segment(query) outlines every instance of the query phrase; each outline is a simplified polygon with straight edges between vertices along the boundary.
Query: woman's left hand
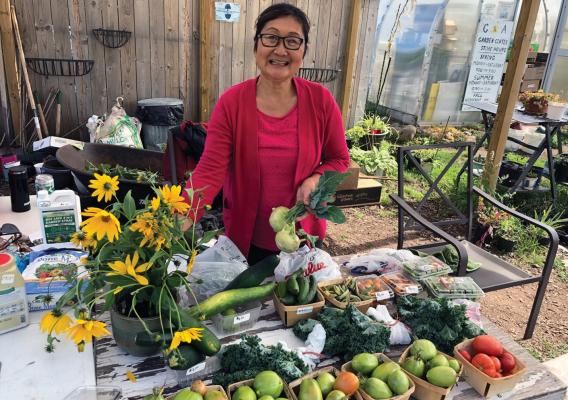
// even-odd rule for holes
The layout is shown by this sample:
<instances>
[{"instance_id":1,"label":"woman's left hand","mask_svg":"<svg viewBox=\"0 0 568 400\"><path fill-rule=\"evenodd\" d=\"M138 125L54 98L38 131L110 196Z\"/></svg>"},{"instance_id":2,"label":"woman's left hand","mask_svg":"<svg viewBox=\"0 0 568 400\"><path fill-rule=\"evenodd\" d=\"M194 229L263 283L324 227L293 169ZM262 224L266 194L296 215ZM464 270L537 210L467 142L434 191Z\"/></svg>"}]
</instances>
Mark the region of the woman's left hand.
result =
<instances>
[{"instance_id":1,"label":"woman's left hand","mask_svg":"<svg viewBox=\"0 0 568 400\"><path fill-rule=\"evenodd\" d=\"M321 174L314 174L303 181L299 188L297 192L297 202L301 202L307 206L309 206L310 200L310 195L317 185L319 181ZM306 214L303 215L306 216Z\"/></svg>"}]
</instances>

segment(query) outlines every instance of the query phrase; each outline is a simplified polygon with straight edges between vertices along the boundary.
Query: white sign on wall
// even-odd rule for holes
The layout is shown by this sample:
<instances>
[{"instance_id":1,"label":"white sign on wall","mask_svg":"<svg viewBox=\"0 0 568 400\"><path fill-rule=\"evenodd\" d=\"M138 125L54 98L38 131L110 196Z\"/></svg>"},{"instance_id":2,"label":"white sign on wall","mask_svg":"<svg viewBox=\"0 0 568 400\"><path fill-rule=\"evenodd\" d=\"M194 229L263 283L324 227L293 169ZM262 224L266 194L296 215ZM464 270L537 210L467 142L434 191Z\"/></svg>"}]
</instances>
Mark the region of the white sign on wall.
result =
<instances>
[{"instance_id":1,"label":"white sign on wall","mask_svg":"<svg viewBox=\"0 0 568 400\"><path fill-rule=\"evenodd\" d=\"M483 102L496 102L498 91L502 76L508 48L512 33L513 23L512 21L490 19L482 19L479 23L473 51L471 65L464 98L464 103ZM464 105L462 111L474 111L475 109Z\"/></svg>"},{"instance_id":2,"label":"white sign on wall","mask_svg":"<svg viewBox=\"0 0 568 400\"><path fill-rule=\"evenodd\" d=\"M217 21L232 22L238 22L240 15L240 4L236 3L220 2L215 2L215 18Z\"/></svg>"}]
</instances>

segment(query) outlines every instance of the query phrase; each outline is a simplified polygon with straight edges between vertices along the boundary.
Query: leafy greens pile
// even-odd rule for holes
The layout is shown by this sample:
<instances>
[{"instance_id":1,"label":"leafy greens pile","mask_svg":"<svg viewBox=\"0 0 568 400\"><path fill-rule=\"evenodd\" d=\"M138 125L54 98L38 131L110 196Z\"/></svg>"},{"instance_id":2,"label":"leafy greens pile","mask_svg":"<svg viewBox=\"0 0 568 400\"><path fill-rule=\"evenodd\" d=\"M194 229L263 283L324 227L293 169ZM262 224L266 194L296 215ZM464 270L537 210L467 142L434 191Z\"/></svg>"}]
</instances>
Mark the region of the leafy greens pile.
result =
<instances>
[{"instance_id":1,"label":"leafy greens pile","mask_svg":"<svg viewBox=\"0 0 568 400\"><path fill-rule=\"evenodd\" d=\"M483 330L477 325L470 321L465 314L466 305L454 305L448 300L443 298L437 299L424 299L411 296L406 296L398 299L397 304L399 315L402 321L412 329L413 336L422 339L427 339L433 342L439 350L448 354L452 354L455 345L467 338L471 338L483 334Z\"/></svg>"},{"instance_id":2,"label":"leafy greens pile","mask_svg":"<svg viewBox=\"0 0 568 400\"><path fill-rule=\"evenodd\" d=\"M260 372L267 370L271 370L275 372L287 382L290 382L301 377L307 373L308 369L304 362L298 357L296 353L285 350L281 344L270 346L265 346L261 344L261 340L258 336L254 336L244 334L240 343L226 346L223 351L219 356L221 364L221 371L215 374L213 378L213 384L221 385L225 387L231 383L253 378Z\"/></svg>"}]
</instances>

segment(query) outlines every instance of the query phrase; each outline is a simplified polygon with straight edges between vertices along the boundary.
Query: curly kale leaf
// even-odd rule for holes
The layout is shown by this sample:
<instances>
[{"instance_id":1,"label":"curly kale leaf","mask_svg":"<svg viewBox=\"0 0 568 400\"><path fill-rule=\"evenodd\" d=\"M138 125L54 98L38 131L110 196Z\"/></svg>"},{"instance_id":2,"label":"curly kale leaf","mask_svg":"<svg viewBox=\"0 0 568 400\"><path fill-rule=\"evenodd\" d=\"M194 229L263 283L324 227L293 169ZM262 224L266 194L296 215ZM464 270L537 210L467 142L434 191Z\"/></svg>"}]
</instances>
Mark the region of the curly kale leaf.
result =
<instances>
[{"instance_id":1,"label":"curly kale leaf","mask_svg":"<svg viewBox=\"0 0 568 400\"><path fill-rule=\"evenodd\" d=\"M299 321L294 325L293 332L297 337L304 341L306 341L309 334L311 333L318 321L317 321L313 319L304 319L306 320L301 320Z\"/></svg>"}]
</instances>

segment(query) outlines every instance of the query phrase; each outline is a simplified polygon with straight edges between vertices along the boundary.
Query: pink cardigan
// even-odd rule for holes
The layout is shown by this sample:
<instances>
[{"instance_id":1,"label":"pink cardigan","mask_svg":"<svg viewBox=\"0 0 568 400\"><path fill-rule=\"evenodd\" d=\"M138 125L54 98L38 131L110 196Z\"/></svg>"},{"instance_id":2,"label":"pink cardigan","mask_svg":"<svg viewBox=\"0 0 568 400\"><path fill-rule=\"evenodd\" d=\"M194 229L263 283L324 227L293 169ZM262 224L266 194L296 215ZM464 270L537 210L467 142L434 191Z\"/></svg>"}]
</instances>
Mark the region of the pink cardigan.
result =
<instances>
[{"instance_id":1,"label":"pink cardigan","mask_svg":"<svg viewBox=\"0 0 568 400\"><path fill-rule=\"evenodd\" d=\"M220 98L215 106L208 125L206 142L204 152L187 186L200 190L199 206L197 207L197 193L194 197L192 210L197 209L198 217L202 215L202 206L211 203L223 185L223 212L226 235L236 244L244 255L248 255L254 228L260 190L260 172L258 156L258 144L256 102L256 77L231 87ZM307 178L316 173L322 173L327 170L346 171L349 164L349 155L347 150L341 113L333 97L327 89L321 85L297 77L293 79L297 92L298 100L299 154L294 181L296 189ZM326 229L325 220L320 220L311 215L300 222L302 228L311 234L324 238Z\"/></svg>"}]
</instances>

